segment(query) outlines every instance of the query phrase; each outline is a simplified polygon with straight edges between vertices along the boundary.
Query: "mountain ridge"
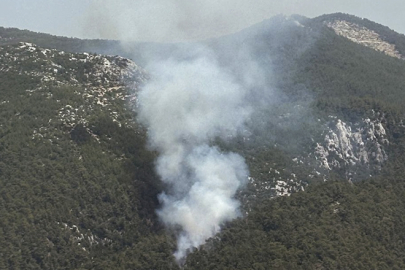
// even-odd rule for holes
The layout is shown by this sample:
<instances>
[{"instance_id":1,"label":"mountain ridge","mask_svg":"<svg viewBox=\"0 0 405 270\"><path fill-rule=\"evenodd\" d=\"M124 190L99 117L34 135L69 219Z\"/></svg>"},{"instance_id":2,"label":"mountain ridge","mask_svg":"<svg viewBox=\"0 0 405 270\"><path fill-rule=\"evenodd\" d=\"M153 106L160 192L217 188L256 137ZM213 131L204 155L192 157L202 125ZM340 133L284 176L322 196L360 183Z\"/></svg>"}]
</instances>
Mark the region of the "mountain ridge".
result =
<instances>
[{"instance_id":1,"label":"mountain ridge","mask_svg":"<svg viewBox=\"0 0 405 270\"><path fill-rule=\"evenodd\" d=\"M405 143L404 108L405 62L351 41L337 34L324 23L346 15L335 14L312 19L279 17L257 26L256 30L207 41L223 66L239 74L238 66L232 62L234 49L243 44L258 44L250 47L265 75L272 79L266 87L277 87L283 94L278 103L264 107L250 124L251 134L244 134L233 141L218 142L218 147L224 151L233 151L245 157L251 173L246 189L236 194L242 203L243 217L223 225L223 230L203 246L192 251L182 267L186 269L267 269L271 267L282 269L372 269L403 269L403 228L402 209L404 188L402 178ZM156 196L164 189L155 172L154 164L157 154L148 148L146 130L136 120L136 95L150 75L134 61L120 56L109 56L79 52L91 47L117 55L123 51L116 41L80 41L16 31L20 37L9 39L16 29L0 29L0 35L8 38L0 40L0 107L0 215L0 268L65 269L180 269L173 257L176 229L164 229L154 210L160 207ZM182 46L155 44L156 59L168 57L167 52L187 58ZM375 24L372 30L385 40L390 38L388 29ZM65 48L65 52L30 44L35 39L50 46ZM348 16L350 20L361 26L373 23ZM27 34L31 40L18 43ZM229 54L221 54L224 48L229 50ZM391 34L399 40L404 37Z\"/></svg>"}]
</instances>

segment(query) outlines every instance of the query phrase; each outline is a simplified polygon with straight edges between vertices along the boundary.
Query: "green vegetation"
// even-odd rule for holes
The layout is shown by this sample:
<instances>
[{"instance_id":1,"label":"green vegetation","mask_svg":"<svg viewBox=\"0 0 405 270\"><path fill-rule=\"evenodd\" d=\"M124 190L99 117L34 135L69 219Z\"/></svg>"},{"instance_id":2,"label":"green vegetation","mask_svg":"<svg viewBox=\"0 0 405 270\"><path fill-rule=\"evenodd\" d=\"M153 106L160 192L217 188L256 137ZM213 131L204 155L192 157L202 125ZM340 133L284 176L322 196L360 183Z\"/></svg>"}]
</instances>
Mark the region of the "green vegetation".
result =
<instances>
[{"instance_id":1,"label":"green vegetation","mask_svg":"<svg viewBox=\"0 0 405 270\"><path fill-rule=\"evenodd\" d=\"M107 50L108 47L113 47L117 49L119 46L119 41L95 40L84 40L76 38L60 37L47 34L34 32L27 30L20 30L16 28L8 28L0 27L0 45L8 45L15 44L19 42L28 42L33 43L44 48L56 49L65 51L70 52L93 52L92 48L97 48L100 50Z\"/></svg>"},{"instance_id":2,"label":"green vegetation","mask_svg":"<svg viewBox=\"0 0 405 270\"><path fill-rule=\"evenodd\" d=\"M161 190L153 169L154 154L146 149L145 130L128 125L119 125L102 106L93 106L86 118L89 123L68 126L61 115L61 109L68 105L73 109L87 105L82 98L84 87L64 85L58 87L41 83L38 78L12 71L1 73L0 96L1 103L0 134L0 269L7 269L145 269L169 269L168 264L174 264L171 255L174 248L173 238L168 237L157 221L154 212L157 207L157 194ZM133 117L125 110L124 101L114 100L114 110L123 118Z\"/></svg>"},{"instance_id":3,"label":"green vegetation","mask_svg":"<svg viewBox=\"0 0 405 270\"><path fill-rule=\"evenodd\" d=\"M385 179L374 179L353 185L342 182L330 182L308 188L306 192L300 192L287 197L264 201L252 211L248 217L235 221L221 232L215 239L211 239L206 245L188 256L184 269L403 269L405 265L404 257L405 203L404 197L405 187L403 179L394 177Z\"/></svg>"},{"instance_id":4,"label":"green vegetation","mask_svg":"<svg viewBox=\"0 0 405 270\"><path fill-rule=\"evenodd\" d=\"M274 72L272 87L280 88L285 96L277 106L263 109L258 116L262 121L260 126L253 126L253 135L247 140L240 138L232 142L217 142L222 149L238 152L246 158L253 180L238 196L249 214L225 225L221 233L190 254L185 262L184 269L405 269L405 185L403 180L405 156L405 130L402 123L405 113L405 62L353 43L321 25L323 21L343 18L376 31L386 40L395 44L400 52L405 51L405 38L380 25L343 14L336 14L309 20L300 18L300 22L312 28L287 24L262 33L259 26L232 36L206 42L217 52L224 52L223 48L233 47L219 57L222 65L229 65L236 49L247 40L255 44L253 51L268 78ZM174 231L164 229L154 213L159 206L157 196L163 188L154 171L155 154L147 149L146 132L136 121L126 102L118 97L118 93L108 91L101 96L109 100L107 105L98 105L97 94L88 91L115 86L110 76L104 74L101 81L92 75L100 58L93 58L94 62L72 62L69 55L62 55L32 59L21 54L11 67L0 72L0 269L179 269L172 255L176 247ZM374 177L351 184L346 181L343 170L330 173L325 184L322 176L312 175L315 163L307 159L301 164L291 160L300 153L309 157L330 114L352 123L364 118L384 117L383 123L390 143L386 150L389 158L380 171L373 171ZM63 38L14 29L0 28L0 65L6 64L4 54L13 52L19 41L32 42L47 48L56 48L70 52L95 51L116 54L123 54L116 41L95 41ZM279 179L286 180L293 175L306 188L302 193L300 184L288 197L273 198L275 182ZM59 67L54 81L45 82L35 71L53 69L50 60ZM170 46L155 44L154 50L166 53ZM127 88L117 85L124 95L131 94ZM142 44L136 53L142 60ZM84 59L84 55L76 54L76 59Z\"/></svg>"}]
</instances>

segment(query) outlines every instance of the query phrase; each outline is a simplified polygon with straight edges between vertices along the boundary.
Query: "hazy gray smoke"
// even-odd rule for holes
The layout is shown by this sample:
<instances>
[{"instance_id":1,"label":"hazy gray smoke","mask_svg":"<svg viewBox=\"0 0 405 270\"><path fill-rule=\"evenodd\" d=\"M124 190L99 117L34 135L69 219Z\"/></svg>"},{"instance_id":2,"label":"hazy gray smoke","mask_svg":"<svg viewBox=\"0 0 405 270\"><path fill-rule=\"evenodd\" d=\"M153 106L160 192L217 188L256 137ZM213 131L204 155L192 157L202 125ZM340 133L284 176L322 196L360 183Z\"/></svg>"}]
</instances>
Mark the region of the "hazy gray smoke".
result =
<instances>
[{"instance_id":1,"label":"hazy gray smoke","mask_svg":"<svg viewBox=\"0 0 405 270\"><path fill-rule=\"evenodd\" d=\"M239 202L234 199L235 192L244 185L248 175L247 167L242 157L233 153L223 153L217 148L210 145L215 138L227 139L236 136L244 127L245 122L251 113L251 109L246 102L247 89L235 82L234 78L219 68L215 60L202 50L199 56L191 60L183 61L170 60L152 65L148 69L152 75L152 79L141 91L138 98L140 121L147 126L151 146L160 153L157 163L157 171L161 178L168 186L167 192L160 195L162 207L157 213L166 225L180 226L181 232L178 238L178 249L175 255L178 260L184 257L189 249L203 244L205 240L217 233L222 223L233 219L238 216Z\"/></svg>"},{"instance_id":2,"label":"hazy gray smoke","mask_svg":"<svg viewBox=\"0 0 405 270\"><path fill-rule=\"evenodd\" d=\"M293 13L298 13L311 3L294 0L283 1L271 0L257 0L253 2L248 0L208 0L200 1L178 0L122 0L118 1L108 0L93 0L89 10L89 15L86 19L86 34L96 38L119 39L129 41L148 41L163 42L200 40L232 33L280 13L288 14Z\"/></svg>"},{"instance_id":3,"label":"hazy gray smoke","mask_svg":"<svg viewBox=\"0 0 405 270\"><path fill-rule=\"evenodd\" d=\"M404 33L404 20L401 12L403 3L397 0L382 1L350 0L331 1L315 0L257 0L253 1L247 0L207 0L201 1L179 0L92 0L89 11L90 16L85 16L86 27L83 29L87 37L112 39L116 38L134 41L171 41L204 39L234 32L254 24L278 14L298 14L311 17L329 13L340 12L348 13L380 22Z\"/></svg>"},{"instance_id":4,"label":"hazy gray smoke","mask_svg":"<svg viewBox=\"0 0 405 270\"><path fill-rule=\"evenodd\" d=\"M123 0L119 1L105 0L94 0L91 10L91 17L87 20L89 31L98 32L101 38L113 38L120 37L120 39L142 41L163 41L196 40L231 32L238 30L257 21L249 22L254 18L261 17L262 19L271 16L268 12L270 5L263 0L257 1L253 6L250 1L242 0L211 0L199 1L177 0ZM266 6L267 12L262 8Z\"/></svg>"}]
</instances>

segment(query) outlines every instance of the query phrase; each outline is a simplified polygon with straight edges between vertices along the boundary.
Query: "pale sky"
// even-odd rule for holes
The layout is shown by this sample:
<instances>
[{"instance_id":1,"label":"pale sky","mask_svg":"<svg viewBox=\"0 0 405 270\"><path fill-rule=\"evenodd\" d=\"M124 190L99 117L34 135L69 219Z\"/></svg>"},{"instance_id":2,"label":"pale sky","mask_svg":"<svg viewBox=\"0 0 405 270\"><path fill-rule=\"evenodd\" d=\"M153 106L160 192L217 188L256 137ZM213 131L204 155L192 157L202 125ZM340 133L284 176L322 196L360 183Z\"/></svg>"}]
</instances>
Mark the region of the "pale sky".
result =
<instances>
[{"instance_id":1,"label":"pale sky","mask_svg":"<svg viewBox=\"0 0 405 270\"><path fill-rule=\"evenodd\" d=\"M134 0L0 0L0 26L7 27L14 27L64 36L86 38L102 38L144 41L167 41L191 39L202 39L227 33L231 33L278 14L299 14L312 18L326 13L342 12L366 18L389 27L397 32L405 33L405 0L344 0L338 1L316 0L288 0L284 1L268 0Z\"/></svg>"}]
</instances>

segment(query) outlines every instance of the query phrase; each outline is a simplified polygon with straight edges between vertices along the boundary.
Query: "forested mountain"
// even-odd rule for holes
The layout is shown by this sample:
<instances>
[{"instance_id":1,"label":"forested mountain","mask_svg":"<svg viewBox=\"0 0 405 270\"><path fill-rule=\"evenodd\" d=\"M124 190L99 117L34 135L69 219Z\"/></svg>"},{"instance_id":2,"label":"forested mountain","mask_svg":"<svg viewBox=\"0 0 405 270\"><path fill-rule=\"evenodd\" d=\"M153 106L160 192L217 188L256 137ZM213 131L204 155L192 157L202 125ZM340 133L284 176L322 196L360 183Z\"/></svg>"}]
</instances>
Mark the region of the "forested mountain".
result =
<instances>
[{"instance_id":1,"label":"forested mountain","mask_svg":"<svg viewBox=\"0 0 405 270\"><path fill-rule=\"evenodd\" d=\"M311 19L299 16L278 16L234 34L201 42L180 44L134 43L122 47L119 41L69 39L17 29L0 28L0 269L340 269L405 269L404 151L405 79L405 36L371 21L344 14L333 14ZM202 45L210 50L221 67L242 79L249 68L248 61L242 61L247 47L250 62L253 58L263 83L254 87L251 97L257 107L247 125L247 131L230 141L219 140L214 142L220 150L236 152L245 158L250 173L246 187L238 191L237 198L242 202L240 218L224 224L221 232L190 253L180 266L172 255L176 248L176 231L164 227L155 212L159 207L158 194L165 188L154 169L157 153L148 146L145 127L137 122L137 100L140 89L151 77L147 64L150 60L187 59ZM272 92L267 97L254 94Z\"/></svg>"}]
</instances>

